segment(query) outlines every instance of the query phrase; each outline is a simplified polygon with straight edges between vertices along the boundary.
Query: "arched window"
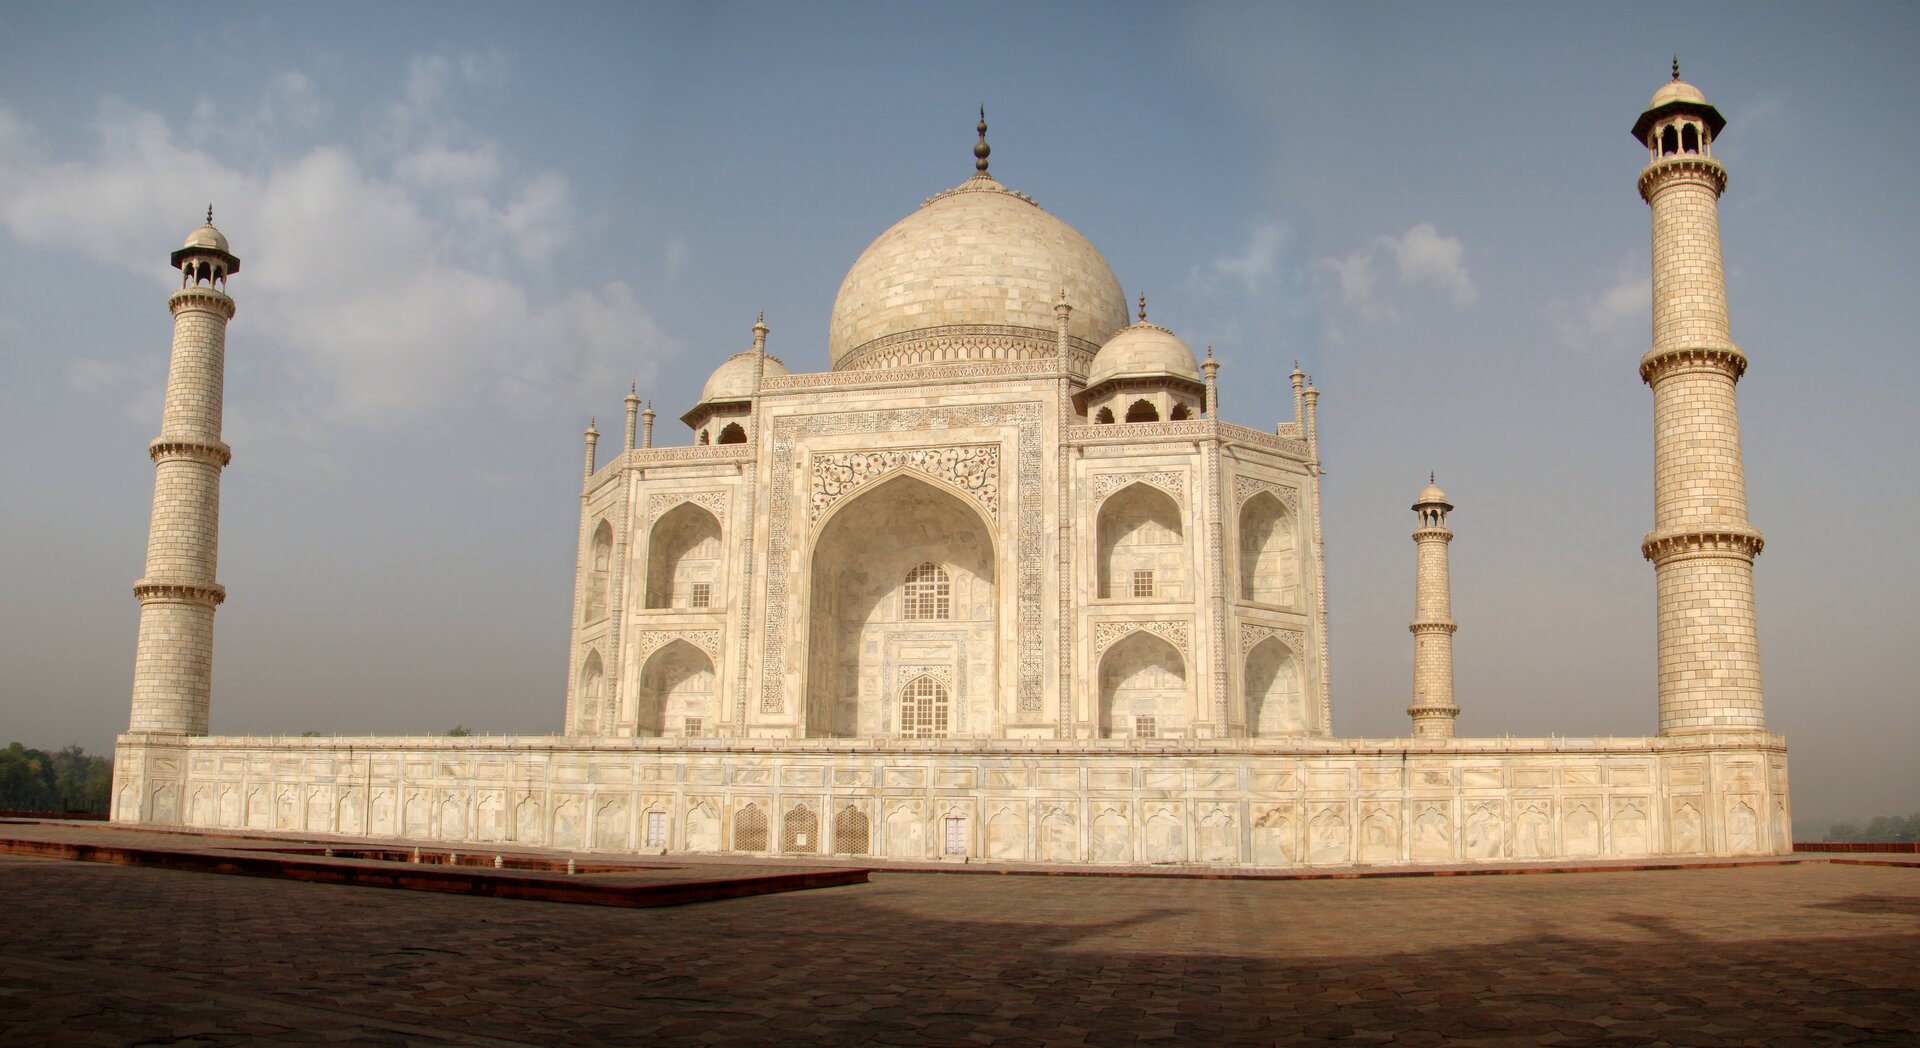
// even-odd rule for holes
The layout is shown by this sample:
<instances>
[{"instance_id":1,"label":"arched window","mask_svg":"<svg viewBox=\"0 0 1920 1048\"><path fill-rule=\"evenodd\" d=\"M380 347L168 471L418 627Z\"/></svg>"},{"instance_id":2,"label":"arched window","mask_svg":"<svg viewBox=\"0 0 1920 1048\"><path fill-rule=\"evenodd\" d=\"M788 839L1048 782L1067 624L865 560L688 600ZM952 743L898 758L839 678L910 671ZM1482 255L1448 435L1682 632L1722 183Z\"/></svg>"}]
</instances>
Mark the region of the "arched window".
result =
<instances>
[{"instance_id":1,"label":"arched window","mask_svg":"<svg viewBox=\"0 0 1920 1048\"><path fill-rule=\"evenodd\" d=\"M1159 421L1159 414L1157 408L1148 400L1143 399L1136 402L1128 408L1125 418L1126 423Z\"/></svg>"},{"instance_id":2,"label":"arched window","mask_svg":"<svg viewBox=\"0 0 1920 1048\"><path fill-rule=\"evenodd\" d=\"M1191 417L1191 412L1186 404L1183 403L1175 405L1170 414L1169 421L1178 421L1189 420Z\"/></svg>"},{"instance_id":3,"label":"arched window","mask_svg":"<svg viewBox=\"0 0 1920 1048\"><path fill-rule=\"evenodd\" d=\"M1683 152L1691 154L1699 152L1699 135L1695 125L1687 124L1682 127L1681 138L1681 148Z\"/></svg>"},{"instance_id":4,"label":"arched window","mask_svg":"<svg viewBox=\"0 0 1920 1048\"><path fill-rule=\"evenodd\" d=\"M944 738L947 733L949 706L948 690L930 676L920 675L908 683L901 696L900 736L904 738Z\"/></svg>"},{"instance_id":5,"label":"arched window","mask_svg":"<svg viewBox=\"0 0 1920 1048\"><path fill-rule=\"evenodd\" d=\"M746 442L746 434L744 428L738 423L730 423L721 430L717 444L742 444Z\"/></svg>"},{"instance_id":6,"label":"arched window","mask_svg":"<svg viewBox=\"0 0 1920 1048\"><path fill-rule=\"evenodd\" d=\"M866 814L852 805L847 805L833 818L833 852L841 854L864 855L870 849L870 828Z\"/></svg>"},{"instance_id":7,"label":"arched window","mask_svg":"<svg viewBox=\"0 0 1920 1048\"><path fill-rule=\"evenodd\" d=\"M734 851L764 852L768 850L768 821L766 813L756 805L750 803L734 816Z\"/></svg>"},{"instance_id":8,"label":"arched window","mask_svg":"<svg viewBox=\"0 0 1920 1048\"><path fill-rule=\"evenodd\" d=\"M654 525L650 534L645 606L650 609L693 609L714 607L722 548L722 529L714 515L695 503L685 502L662 515Z\"/></svg>"},{"instance_id":9,"label":"arched window","mask_svg":"<svg viewBox=\"0 0 1920 1048\"><path fill-rule=\"evenodd\" d=\"M1668 125L1661 134L1661 151L1663 155L1672 155L1678 152L1679 146L1678 136L1674 126Z\"/></svg>"},{"instance_id":10,"label":"arched window","mask_svg":"<svg viewBox=\"0 0 1920 1048\"><path fill-rule=\"evenodd\" d=\"M703 429L698 433L697 440L697 445L708 445L710 442L708 431Z\"/></svg>"},{"instance_id":11,"label":"arched window","mask_svg":"<svg viewBox=\"0 0 1920 1048\"><path fill-rule=\"evenodd\" d=\"M583 608L583 621L594 621L607 616L611 573L612 535L610 524L603 519L596 528L591 539L586 584L586 597Z\"/></svg>"},{"instance_id":12,"label":"arched window","mask_svg":"<svg viewBox=\"0 0 1920 1048\"><path fill-rule=\"evenodd\" d=\"M594 734L603 722L604 713L603 708L606 688L602 660L596 649L590 652L583 662L578 685L577 723L576 732L580 734Z\"/></svg>"},{"instance_id":13,"label":"arched window","mask_svg":"<svg viewBox=\"0 0 1920 1048\"><path fill-rule=\"evenodd\" d=\"M1110 407L1101 407L1096 414L1094 420L1098 424L1111 424L1115 422L1115 415Z\"/></svg>"},{"instance_id":14,"label":"arched window","mask_svg":"<svg viewBox=\"0 0 1920 1048\"><path fill-rule=\"evenodd\" d=\"M945 620L950 618L951 596L950 578L945 570L932 562L925 562L909 571L905 581L903 600L903 618L910 620Z\"/></svg>"}]
</instances>

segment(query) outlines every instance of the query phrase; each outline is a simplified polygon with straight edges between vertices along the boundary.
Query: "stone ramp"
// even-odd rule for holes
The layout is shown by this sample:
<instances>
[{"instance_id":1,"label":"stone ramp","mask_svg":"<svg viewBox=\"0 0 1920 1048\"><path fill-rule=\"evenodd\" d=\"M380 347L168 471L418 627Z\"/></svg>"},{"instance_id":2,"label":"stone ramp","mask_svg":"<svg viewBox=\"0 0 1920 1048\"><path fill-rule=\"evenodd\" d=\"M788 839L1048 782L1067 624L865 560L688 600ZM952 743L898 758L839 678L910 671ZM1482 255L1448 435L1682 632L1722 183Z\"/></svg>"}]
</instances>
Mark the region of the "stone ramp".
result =
<instances>
[{"instance_id":1,"label":"stone ramp","mask_svg":"<svg viewBox=\"0 0 1920 1048\"><path fill-rule=\"evenodd\" d=\"M528 853L458 852L442 848L412 849L392 845L282 841L271 838L168 833L150 834L128 829L34 821L0 820L0 854L355 886L390 888L503 898L631 908L666 906L868 882L868 870L858 868L717 865L676 861L582 861Z\"/></svg>"}]
</instances>

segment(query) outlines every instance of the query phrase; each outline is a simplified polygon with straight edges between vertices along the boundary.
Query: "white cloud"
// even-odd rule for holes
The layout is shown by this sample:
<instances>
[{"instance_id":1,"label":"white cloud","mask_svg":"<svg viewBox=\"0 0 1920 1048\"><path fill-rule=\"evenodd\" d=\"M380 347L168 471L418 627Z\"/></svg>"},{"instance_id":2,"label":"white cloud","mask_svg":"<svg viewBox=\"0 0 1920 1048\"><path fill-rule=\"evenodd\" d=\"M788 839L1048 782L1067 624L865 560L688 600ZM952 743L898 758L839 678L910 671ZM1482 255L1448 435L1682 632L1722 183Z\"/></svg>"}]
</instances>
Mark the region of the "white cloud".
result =
<instances>
[{"instance_id":1,"label":"white cloud","mask_svg":"<svg viewBox=\"0 0 1920 1048\"><path fill-rule=\"evenodd\" d=\"M498 83L505 69L497 58L421 56L411 62L384 139L361 145L315 141L258 159L234 159L210 145L188 145L164 116L109 98L95 117L96 144L84 158L52 160L37 151L31 127L0 103L0 228L21 242L74 252L166 279L158 257L195 225L207 199L246 265L232 285L250 338L275 340L297 398L325 417L371 425L413 418L457 399L482 394L517 410L539 410L651 374L655 363L676 349L624 284L537 297L537 268L578 236L567 179L549 170L517 175L512 156L450 115L451 88ZM303 74L284 74L263 92L274 107L315 90ZM68 376L82 387L106 380L106 372L88 365Z\"/></svg>"},{"instance_id":2,"label":"white cloud","mask_svg":"<svg viewBox=\"0 0 1920 1048\"><path fill-rule=\"evenodd\" d=\"M1343 256L1316 258L1313 267L1322 297L1344 310L1367 320L1391 319L1399 314L1395 303L1383 293L1379 279L1383 271L1391 272L1400 288L1431 288L1443 292L1458 308L1473 305L1477 294L1464 261L1465 247L1458 238L1441 235L1431 223L1421 222L1399 237L1380 236L1365 246Z\"/></svg>"},{"instance_id":3,"label":"white cloud","mask_svg":"<svg viewBox=\"0 0 1920 1048\"><path fill-rule=\"evenodd\" d=\"M1201 290L1214 291L1225 285L1235 285L1250 296L1257 296L1269 290L1282 277L1281 264L1292 238L1291 230L1279 222L1261 221L1253 225L1245 248L1233 255L1218 257L1203 265L1194 267L1189 278Z\"/></svg>"},{"instance_id":4,"label":"white cloud","mask_svg":"<svg viewBox=\"0 0 1920 1048\"><path fill-rule=\"evenodd\" d=\"M1647 338L1648 311L1651 298L1651 278L1638 265L1621 268L1610 287L1575 304L1557 303L1548 308L1566 344L1576 348L1597 348L1610 351L1642 349Z\"/></svg>"},{"instance_id":5,"label":"white cloud","mask_svg":"<svg viewBox=\"0 0 1920 1048\"><path fill-rule=\"evenodd\" d=\"M1428 284L1445 291L1457 305L1466 306L1475 302L1475 290L1464 264L1464 247L1458 238L1441 236L1432 224L1423 222L1416 225L1400 238L1383 238L1382 242L1394 256L1401 281L1409 285Z\"/></svg>"}]
</instances>

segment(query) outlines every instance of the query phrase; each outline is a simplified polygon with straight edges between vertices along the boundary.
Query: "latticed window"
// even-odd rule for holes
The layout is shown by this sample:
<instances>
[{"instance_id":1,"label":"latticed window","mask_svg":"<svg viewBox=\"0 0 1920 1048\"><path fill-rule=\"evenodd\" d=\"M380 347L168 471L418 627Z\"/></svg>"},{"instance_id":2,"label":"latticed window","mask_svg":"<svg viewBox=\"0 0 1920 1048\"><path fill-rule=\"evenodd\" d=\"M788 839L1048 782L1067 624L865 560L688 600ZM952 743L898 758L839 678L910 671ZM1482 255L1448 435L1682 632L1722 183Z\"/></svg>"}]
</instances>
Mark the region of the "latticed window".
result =
<instances>
[{"instance_id":1,"label":"latticed window","mask_svg":"<svg viewBox=\"0 0 1920 1048\"><path fill-rule=\"evenodd\" d=\"M946 688L930 676L922 675L909 682L902 695L901 720L901 736L907 738L941 738L946 736L949 710L949 695Z\"/></svg>"},{"instance_id":2,"label":"latticed window","mask_svg":"<svg viewBox=\"0 0 1920 1048\"><path fill-rule=\"evenodd\" d=\"M1157 717L1148 715L1137 715L1135 719L1134 738L1150 739L1157 737Z\"/></svg>"},{"instance_id":3,"label":"latticed window","mask_svg":"<svg viewBox=\"0 0 1920 1048\"><path fill-rule=\"evenodd\" d=\"M1152 597L1154 593L1154 573L1152 569L1134 570L1131 574L1131 593L1133 597Z\"/></svg>"},{"instance_id":4,"label":"latticed window","mask_svg":"<svg viewBox=\"0 0 1920 1048\"><path fill-rule=\"evenodd\" d=\"M704 735L704 719L700 717L686 717L683 721L683 732L686 737L700 737Z\"/></svg>"},{"instance_id":5,"label":"latticed window","mask_svg":"<svg viewBox=\"0 0 1920 1048\"><path fill-rule=\"evenodd\" d=\"M833 850L836 854L866 855L870 847L870 827L866 813L853 806L849 805L836 814L833 821Z\"/></svg>"},{"instance_id":6,"label":"latticed window","mask_svg":"<svg viewBox=\"0 0 1920 1048\"><path fill-rule=\"evenodd\" d=\"M690 605L694 608L711 608L712 594L712 588L710 583L704 582L694 582L691 587Z\"/></svg>"},{"instance_id":7,"label":"latticed window","mask_svg":"<svg viewBox=\"0 0 1920 1048\"><path fill-rule=\"evenodd\" d=\"M658 811L648 811L645 817L645 846L650 847L666 847L666 813Z\"/></svg>"},{"instance_id":8,"label":"latticed window","mask_svg":"<svg viewBox=\"0 0 1920 1048\"><path fill-rule=\"evenodd\" d=\"M734 816L734 849L740 851L768 851L768 821L766 813L756 805L750 804Z\"/></svg>"},{"instance_id":9,"label":"latticed window","mask_svg":"<svg viewBox=\"0 0 1920 1048\"><path fill-rule=\"evenodd\" d=\"M788 853L810 853L819 851L818 816L803 803L788 810L784 815L781 851Z\"/></svg>"},{"instance_id":10,"label":"latticed window","mask_svg":"<svg viewBox=\"0 0 1920 1048\"><path fill-rule=\"evenodd\" d=\"M904 596L904 618L910 620L945 620L950 618L951 586L948 574L939 566L931 562L926 562L912 569L907 575Z\"/></svg>"}]
</instances>

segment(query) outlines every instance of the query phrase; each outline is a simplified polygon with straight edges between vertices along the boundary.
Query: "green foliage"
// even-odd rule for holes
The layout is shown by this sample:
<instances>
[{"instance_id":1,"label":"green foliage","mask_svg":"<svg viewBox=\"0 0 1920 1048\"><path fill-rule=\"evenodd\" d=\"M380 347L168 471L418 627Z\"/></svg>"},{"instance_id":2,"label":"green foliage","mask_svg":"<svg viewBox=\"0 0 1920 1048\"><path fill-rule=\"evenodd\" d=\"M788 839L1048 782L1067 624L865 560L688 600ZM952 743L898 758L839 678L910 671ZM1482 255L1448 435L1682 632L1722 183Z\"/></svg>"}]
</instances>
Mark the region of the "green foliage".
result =
<instances>
[{"instance_id":1,"label":"green foliage","mask_svg":"<svg viewBox=\"0 0 1920 1048\"><path fill-rule=\"evenodd\" d=\"M306 738L315 737L320 737L322 733L318 731L310 730L305 730L300 733L300 737Z\"/></svg>"},{"instance_id":2,"label":"green foliage","mask_svg":"<svg viewBox=\"0 0 1920 1048\"><path fill-rule=\"evenodd\" d=\"M1841 822L1833 824L1826 833L1825 840L1832 842L1912 842L1920 839L1920 812L1915 812L1905 817L1880 815L1874 817L1863 826L1854 822Z\"/></svg>"},{"instance_id":3,"label":"green foliage","mask_svg":"<svg viewBox=\"0 0 1920 1048\"><path fill-rule=\"evenodd\" d=\"M463 725L457 725L445 733L450 737L469 737L474 733Z\"/></svg>"},{"instance_id":4,"label":"green foliage","mask_svg":"<svg viewBox=\"0 0 1920 1048\"><path fill-rule=\"evenodd\" d=\"M15 741L0 753L0 809L52 812L88 812L104 814L109 810L112 776L111 758L95 755L90 757L79 745L70 745L51 755Z\"/></svg>"}]
</instances>

